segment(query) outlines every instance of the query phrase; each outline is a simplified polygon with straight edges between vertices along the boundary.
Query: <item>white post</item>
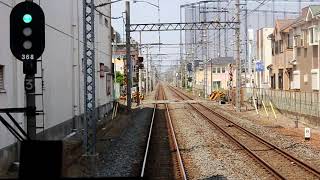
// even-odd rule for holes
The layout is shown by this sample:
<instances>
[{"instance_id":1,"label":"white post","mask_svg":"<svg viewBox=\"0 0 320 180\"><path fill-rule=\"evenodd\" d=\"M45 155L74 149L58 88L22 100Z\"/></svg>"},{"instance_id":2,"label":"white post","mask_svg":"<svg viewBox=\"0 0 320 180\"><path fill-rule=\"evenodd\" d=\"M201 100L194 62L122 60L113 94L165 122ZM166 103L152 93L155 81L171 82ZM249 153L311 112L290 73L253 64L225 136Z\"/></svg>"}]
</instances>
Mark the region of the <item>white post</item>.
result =
<instances>
[{"instance_id":1,"label":"white post","mask_svg":"<svg viewBox=\"0 0 320 180\"><path fill-rule=\"evenodd\" d=\"M146 62L146 69L145 78L145 82L146 88L145 86L146 90L146 96L149 92L149 85L148 82L149 84L148 77L148 68L149 70L148 65L148 63L149 59L148 61L149 57L149 46L147 46Z\"/></svg>"},{"instance_id":2,"label":"white post","mask_svg":"<svg viewBox=\"0 0 320 180\"><path fill-rule=\"evenodd\" d=\"M143 94L142 93L142 69L139 68L138 72L139 74L139 78L138 76L139 80L139 85L138 83L139 89L139 95Z\"/></svg>"}]
</instances>

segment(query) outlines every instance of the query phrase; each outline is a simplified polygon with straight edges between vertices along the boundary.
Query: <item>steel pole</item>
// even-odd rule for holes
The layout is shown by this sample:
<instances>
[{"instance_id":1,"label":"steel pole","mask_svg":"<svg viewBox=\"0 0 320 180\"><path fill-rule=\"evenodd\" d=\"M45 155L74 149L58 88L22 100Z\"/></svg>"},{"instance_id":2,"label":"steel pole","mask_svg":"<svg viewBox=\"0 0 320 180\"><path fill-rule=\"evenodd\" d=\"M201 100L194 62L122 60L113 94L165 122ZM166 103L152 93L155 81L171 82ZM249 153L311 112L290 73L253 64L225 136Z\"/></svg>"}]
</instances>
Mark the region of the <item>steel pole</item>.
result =
<instances>
[{"instance_id":1,"label":"steel pole","mask_svg":"<svg viewBox=\"0 0 320 180\"><path fill-rule=\"evenodd\" d=\"M131 52L130 32L130 2L128 1L125 2L126 21L126 48L127 66L127 70L128 74L127 79L127 110L130 111L131 111L131 96L132 78L132 72L131 59L131 55L130 50Z\"/></svg>"},{"instance_id":2,"label":"steel pole","mask_svg":"<svg viewBox=\"0 0 320 180\"><path fill-rule=\"evenodd\" d=\"M184 60L183 62L182 53L182 30L180 30L180 59L182 67L181 68L181 84L183 88L183 83L184 85L185 88L186 86L185 81L186 77L185 64ZM180 5L180 23L182 23L182 9ZM184 79L184 83L183 82Z\"/></svg>"},{"instance_id":3,"label":"steel pole","mask_svg":"<svg viewBox=\"0 0 320 180\"><path fill-rule=\"evenodd\" d=\"M228 51L227 47L228 49L227 44L227 28L224 28L224 42L225 48L224 46L225 50L225 57L229 56L228 55ZM225 12L224 16L224 20L226 23L227 19L227 12Z\"/></svg>"},{"instance_id":4,"label":"steel pole","mask_svg":"<svg viewBox=\"0 0 320 180\"><path fill-rule=\"evenodd\" d=\"M236 26L235 34L236 40L236 73L237 78L236 83L236 99L235 97L236 103L236 111L239 112L241 111L241 104L240 99L241 93L240 95L241 81L241 69L240 52L240 0L236 0L236 22L238 22Z\"/></svg>"},{"instance_id":5,"label":"steel pole","mask_svg":"<svg viewBox=\"0 0 320 180\"><path fill-rule=\"evenodd\" d=\"M245 8L246 6L245 13L245 85L247 82L247 75L249 72L249 78L251 73L250 70L248 73L248 65L250 61L248 58L249 58L248 55L248 15L247 4L247 0L245 2Z\"/></svg>"},{"instance_id":6,"label":"steel pole","mask_svg":"<svg viewBox=\"0 0 320 180\"><path fill-rule=\"evenodd\" d=\"M142 93L142 88L141 83L142 85L141 79L141 75L140 62L137 64L139 64L138 69L138 86L137 93L138 91L137 98L137 104L140 105L140 96ZM142 53L141 50L142 52L141 43L142 45L141 38L141 32L140 30L139 37L139 43L140 41L139 48L139 55L140 57Z\"/></svg>"}]
</instances>

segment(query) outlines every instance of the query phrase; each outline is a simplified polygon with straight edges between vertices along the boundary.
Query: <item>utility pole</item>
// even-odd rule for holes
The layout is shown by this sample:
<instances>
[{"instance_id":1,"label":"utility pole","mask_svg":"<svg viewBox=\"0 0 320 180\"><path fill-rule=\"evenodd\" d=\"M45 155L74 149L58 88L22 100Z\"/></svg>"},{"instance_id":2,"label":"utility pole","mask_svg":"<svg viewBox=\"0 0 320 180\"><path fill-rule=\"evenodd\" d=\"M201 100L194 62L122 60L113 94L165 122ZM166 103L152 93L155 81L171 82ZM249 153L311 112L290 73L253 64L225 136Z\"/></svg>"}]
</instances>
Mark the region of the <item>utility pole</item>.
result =
<instances>
[{"instance_id":1,"label":"utility pole","mask_svg":"<svg viewBox=\"0 0 320 180\"><path fill-rule=\"evenodd\" d=\"M221 29L219 26L218 33L218 43L219 41L218 46L218 56L220 59L221 53ZM218 0L218 20L220 23L221 19L220 13L222 12L220 12L221 10L220 4L220 0Z\"/></svg>"},{"instance_id":2,"label":"utility pole","mask_svg":"<svg viewBox=\"0 0 320 180\"><path fill-rule=\"evenodd\" d=\"M132 73L131 56L131 49L130 32L130 2L128 1L125 2L126 22L126 46L127 68L127 74L128 72L127 81L127 109L129 113L131 110L131 96L132 78Z\"/></svg>"},{"instance_id":3,"label":"utility pole","mask_svg":"<svg viewBox=\"0 0 320 180\"><path fill-rule=\"evenodd\" d=\"M138 65L139 63L138 70L138 87L137 92L138 92L137 97L137 101L138 103L136 104L140 105L140 96L142 93L142 74L141 76L142 71L140 65L140 64L144 62L139 62ZM139 48L139 58L142 54L142 50L141 43L142 45L141 36L141 30L139 33L139 43L140 41Z\"/></svg>"},{"instance_id":4,"label":"utility pole","mask_svg":"<svg viewBox=\"0 0 320 180\"><path fill-rule=\"evenodd\" d=\"M85 112L86 132L85 140L86 148L86 154L90 156L91 155L95 155L96 147L95 148L96 140L96 122L95 87L95 44L94 39L95 41L94 30L94 0L83 0L83 10L84 16L83 20L84 28L84 35L83 33L84 39L84 67L85 71L84 78L85 90L84 88L85 98Z\"/></svg>"},{"instance_id":5,"label":"utility pole","mask_svg":"<svg viewBox=\"0 0 320 180\"><path fill-rule=\"evenodd\" d=\"M151 93L153 89L152 84L152 65L151 64L152 60L152 56L150 54L150 58L149 65L150 63L149 70L148 77L149 75L148 79L149 77L149 87L150 85L149 89Z\"/></svg>"},{"instance_id":6,"label":"utility pole","mask_svg":"<svg viewBox=\"0 0 320 180\"><path fill-rule=\"evenodd\" d=\"M235 100L236 104L236 111L239 112L241 111L241 102L240 96L241 96L240 92L241 86L241 69L240 52L240 0L236 0L236 22L238 22L236 25L235 35L236 39L236 73L237 78L236 83L236 96Z\"/></svg>"},{"instance_id":7,"label":"utility pole","mask_svg":"<svg viewBox=\"0 0 320 180\"><path fill-rule=\"evenodd\" d=\"M186 87L185 80L184 82L182 81L186 79L186 73L185 68L186 64L184 60L183 62L182 50L183 46L182 48L182 30L180 30L180 54L181 70L181 84L182 88L184 83L185 85L185 89ZM182 8L180 5L180 23L182 23Z\"/></svg>"},{"instance_id":8,"label":"utility pole","mask_svg":"<svg viewBox=\"0 0 320 180\"><path fill-rule=\"evenodd\" d=\"M224 42L225 48L224 46L225 50L225 57L229 56L228 55L227 42L227 32L228 34L227 29L228 28L224 28ZM225 10L224 16L224 20L226 23L227 19L227 13Z\"/></svg>"},{"instance_id":9,"label":"utility pole","mask_svg":"<svg viewBox=\"0 0 320 180\"><path fill-rule=\"evenodd\" d=\"M274 14L275 8L275 0L272 0L272 7L273 15L273 19L272 23L273 21L273 27L275 24L275 12Z\"/></svg>"},{"instance_id":10,"label":"utility pole","mask_svg":"<svg viewBox=\"0 0 320 180\"><path fill-rule=\"evenodd\" d=\"M205 71L206 75L205 74L206 79L205 94L205 98L207 98L208 92L208 71L209 55L209 30L207 30L206 33L206 67ZM210 80L211 82L212 85L212 80Z\"/></svg>"},{"instance_id":11,"label":"utility pole","mask_svg":"<svg viewBox=\"0 0 320 180\"><path fill-rule=\"evenodd\" d=\"M195 59L195 48L196 38L197 40L196 35L196 30L194 30L192 36L193 34L192 43L192 91L194 96L195 94L194 95L195 91L196 79L196 75L195 72L196 74ZM196 13L195 8L192 8L192 12L193 16L192 21L195 22L196 22Z\"/></svg>"},{"instance_id":12,"label":"utility pole","mask_svg":"<svg viewBox=\"0 0 320 180\"><path fill-rule=\"evenodd\" d=\"M248 46L249 46L248 49L248 65L249 79L250 87L254 87L254 84L252 82L253 78L252 69L252 58L253 60L252 55L253 39L253 29L248 29L249 36L248 39L249 39ZM255 81L254 82L255 84Z\"/></svg>"},{"instance_id":13,"label":"utility pole","mask_svg":"<svg viewBox=\"0 0 320 180\"><path fill-rule=\"evenodd\" d=\"M245 12L245 84L247 83L247 79L248 65L250 61L248 58L249 58L248 55L248 15L247 0L245 0L245 9L246 7ZM249 70L249 77L251 73Z\"/></svg>"},{"instance_id":14,"label":"utility pole","mask_svg":"<svg viewBox=\"0 0 320 180\"><path fill-rule=\"evenodd\" d=\"M208 29L206 29L205 32L206 40L205 44L203 44L205 47L205 60L204 58L205 63L204 78L204 98L207 99L208 83L208 51L209 53L208 48ZM204 22L208 21L207 20L207 17L205 12L204 17ZM207 6L206 5L205 3L205 10Z\"/></svg>"},{"instance_id":15,"label":"utility pole","mask_svg":"<svg viewBox=\"0 0 320 180\"><path fill-rule=\"evenodd\" d=\"M96 127L97 117L96 112L95 93L96 91L95 80L95 33L94 24L95 18L95 11L94 0L83 0L83 38L83 42L84 51L83 49L84 69L84 108L85 132L85 141L84 143L85 147L86 163L89 176L95 176L96 174Z\"/></svg>"},{"instance_id":16,"label":"utility pole","mask_svg":"<svg viewBox=\"0 0 320 180\"><path fill-rule=\"evenodd\" d=\"M158 45L159 50L158 48L159 52L158 52L160 55L161 51L161 44L160 46L161 41L160 36L161 38L161 33L159 29L158 33L159 47ZM158 7L157 5L158 11L158 22L160 25L160 0L158 0ZM160 58L161 61L160 61L162 64L162 57L161 55Z\"/></svg>"}]
</instances>

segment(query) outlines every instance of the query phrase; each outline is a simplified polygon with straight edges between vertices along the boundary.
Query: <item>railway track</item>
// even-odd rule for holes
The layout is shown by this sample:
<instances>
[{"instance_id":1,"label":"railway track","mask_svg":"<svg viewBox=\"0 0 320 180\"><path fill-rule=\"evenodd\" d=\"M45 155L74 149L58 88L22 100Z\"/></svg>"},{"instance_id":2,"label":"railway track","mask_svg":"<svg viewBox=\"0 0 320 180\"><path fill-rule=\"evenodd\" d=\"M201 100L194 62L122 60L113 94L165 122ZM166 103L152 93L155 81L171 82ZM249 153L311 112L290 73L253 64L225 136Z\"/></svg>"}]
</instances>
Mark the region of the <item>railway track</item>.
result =
<instances>
[{"instance_id":1,"label":"railway track","mask_svg":"<svg viewBox=\"0 0 320 180\"><path fill-rule=\"evenodd\" d=\"M150 176L147 178L164 179L170 178L175 179L187 179L186 173L184 167L183 162L178 145L175 134L174 128L172 124L171 118L168 106L167 104L155 104L154 106L153 113L148 136L142 168L140 177ZM159 84L155 99L158 100L165 100L166 96L163 89ZM163 138L167 136L169 138Z\"/></svg>"},{"instance_id":2,"label":"railway track","mask_svg":"<svg viewBox=\"0 0 320 180\"><path fill-rule=\"evenodd\" d=\"M320 179L320 172L316 169L277 147L269 142L268 142L244 128L204 105L200 103L190 104L189 105L205 119L223 134L240 147L245 150L248 155L253 158L255 162L259 163L262 167L276 179ZM179 90L169 86L169 89L173 91L176 95L185 100L192 100L192 98Z\"/></svg>"}]
</instances>

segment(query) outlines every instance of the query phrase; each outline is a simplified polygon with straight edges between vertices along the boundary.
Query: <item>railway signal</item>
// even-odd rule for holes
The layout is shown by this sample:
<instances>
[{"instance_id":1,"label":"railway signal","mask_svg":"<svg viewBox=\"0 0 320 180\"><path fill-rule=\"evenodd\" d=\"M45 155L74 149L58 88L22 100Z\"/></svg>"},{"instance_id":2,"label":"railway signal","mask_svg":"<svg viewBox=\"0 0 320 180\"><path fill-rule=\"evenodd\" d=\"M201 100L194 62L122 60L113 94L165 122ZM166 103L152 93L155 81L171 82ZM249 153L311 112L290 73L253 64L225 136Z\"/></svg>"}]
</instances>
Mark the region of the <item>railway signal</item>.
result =
<instances>
[{"instance_id":1,"label":"railway signal","mask_svg":"<svg viewBox=\"0 0 320 180\"><path fill-rule=\"evenodd\" d=\"M12 9L10 16L10 48L14 56L18 59L22 61L28 61L37 60L42 54L44 50L45 46L45 18L44 13L41 7L35 3L29 1L25 1L18 4Z\"/></svg>"},{"instance_id":2,"label":"railway signal","mask_svg":"<svg viewBox=\"0 0 320 180\"><path fill-rule=\"evenodd\" d=\"M35 75L37 72L37 60L42 54L44 50L45 46L45 18L44 13L41 7L35 3L29 1L25 1L16 5L12 10L10 14L10 48L14 56L19 60L23 61L23 72L25 75L25 81L24 83L26 95L27 121L27 132L29 136L32 140L36 140L36 113L35 90Z\"/></svg>"}]
</instances>

